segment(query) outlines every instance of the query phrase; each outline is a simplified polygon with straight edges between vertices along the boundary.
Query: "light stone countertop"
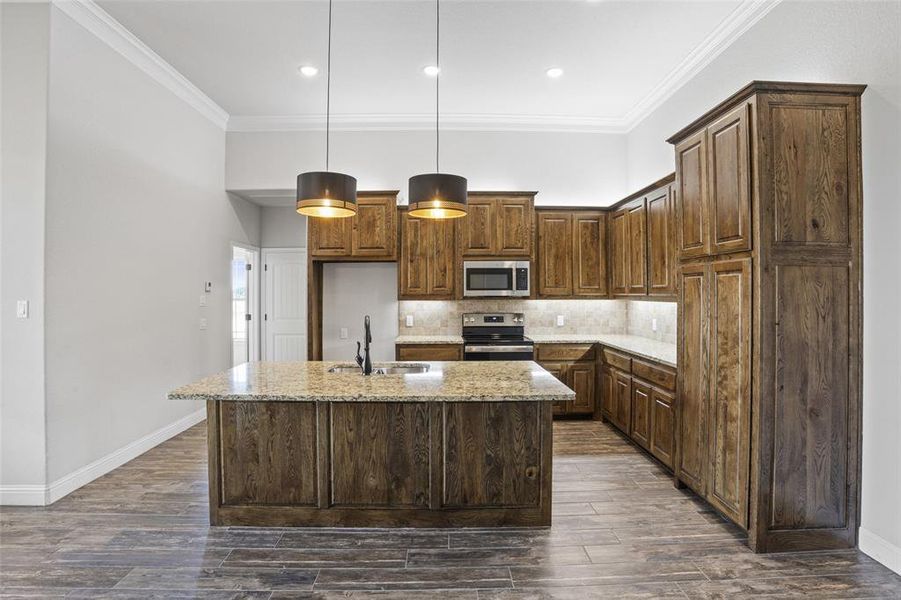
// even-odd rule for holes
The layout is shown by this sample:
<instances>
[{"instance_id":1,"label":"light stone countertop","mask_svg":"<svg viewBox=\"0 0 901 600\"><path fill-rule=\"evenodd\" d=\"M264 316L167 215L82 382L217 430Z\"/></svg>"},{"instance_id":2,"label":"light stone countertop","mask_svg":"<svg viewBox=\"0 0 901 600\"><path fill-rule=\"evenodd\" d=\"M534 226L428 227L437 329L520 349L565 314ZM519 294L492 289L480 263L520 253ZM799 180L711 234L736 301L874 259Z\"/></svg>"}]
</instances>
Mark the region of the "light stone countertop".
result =
<instances>
[{"instance_id":1,"label":"light stone countertop","mask_svg":"<svg viewBox=\"0 0 901 600\"><path fill-rule=\"evenodd\" d=\"M427 373L364 376L359 373L329 373L328 369L337 365L351 365L345 362L311 362L254 362L241 365L177 389L168 394L169 400L258 401L400 402L431 401L445 402L478 401L566 401L575 397L575 393L533 361L503 361L403 362L375 363L373 367L410 364L429 364Z\"/></svg>"},{"instance_id":2,"label":"light stone countertop","mask_svg":"<svg viewBox=\"0 0 901 600\"><path fill-rule=\"evenodd\" d=\"M624 351L643 358L675 368L677 367L677 348L675 344L650 339L638 336L621 334L526 334L537 344L562 343L586 344L595 343Z\"/></svg>"},{"instance_id":3,"label":"light stone countertop","mask_svg":"<svg viewBox=\"0 0 901 600\"><path fill-rule=\"evenodd\" d=\"M461 335L444 335L436 334L434 335L398 335L395 340L395 344L422 344L426 345L431 344L463 344L463 339Z\"/></svg>"}]
</instances>

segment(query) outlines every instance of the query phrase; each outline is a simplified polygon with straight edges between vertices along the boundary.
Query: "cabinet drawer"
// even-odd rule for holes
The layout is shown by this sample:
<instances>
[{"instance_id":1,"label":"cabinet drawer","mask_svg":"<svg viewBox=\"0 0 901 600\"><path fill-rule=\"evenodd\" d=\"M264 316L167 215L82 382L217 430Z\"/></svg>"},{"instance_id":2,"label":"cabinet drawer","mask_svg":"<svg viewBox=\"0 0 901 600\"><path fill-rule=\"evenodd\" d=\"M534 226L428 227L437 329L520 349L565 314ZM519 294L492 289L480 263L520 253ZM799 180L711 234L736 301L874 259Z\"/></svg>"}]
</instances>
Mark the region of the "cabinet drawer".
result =
<instances>
[{"instance_id":1,"label":"cabinet drawer","mask_svg":"<svg viewBox=\"0 0 901 600\"><path fill-rule=\"evenodd\" d=\"M429 344L405 345L396 345L396 352L397 360L406 361L455 361L462 360L462 346L455 344Z\"/></svg>"},{"instance_id":2,"label":"cabinet drawer","mask_svg":"<svg viewBox=\"0 0 901 600\"><path fill-rule=\"evenodd\" d=\"M539 344L537 350L538 360L564 360L569 361L594 360L595 356L595 349L593 344Z\"/></svg>"},{"instance_id":3,"label":"cabinet drawer","mask_svg":"<svg viewBox=\"0 0 901 600\"><path fill-rule=\"evenodd\" d=\"M636 359L632 360L632 374L637 377L664 388L670 391L674 391L676 384L676 374L672 370Z\"/></svg>"},{"instance_id":4,"label":"cabinet drawer","mask_svg":"<svg viewBox=\"0 0 901 600\"><path fill-rule=\"evenodd\" d=\"M618 368L627 373L631 373L632 363L632 359L628 355L617 352L608 348L603 348L602 353L603 359L606 364Z\"/></svg>"}]
</instances>

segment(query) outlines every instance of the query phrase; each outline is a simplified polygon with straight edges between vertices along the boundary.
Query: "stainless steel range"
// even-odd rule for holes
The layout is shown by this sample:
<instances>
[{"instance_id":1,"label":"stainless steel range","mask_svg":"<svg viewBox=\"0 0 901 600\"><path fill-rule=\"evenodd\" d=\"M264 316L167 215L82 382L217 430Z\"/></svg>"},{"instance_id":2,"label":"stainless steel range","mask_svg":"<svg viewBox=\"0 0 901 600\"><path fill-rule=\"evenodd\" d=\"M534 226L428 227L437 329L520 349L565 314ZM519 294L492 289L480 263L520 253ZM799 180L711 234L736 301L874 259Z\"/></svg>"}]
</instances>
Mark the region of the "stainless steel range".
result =
<instances>
[{"instance_id":1,"label":"stainless steel range","mask_svg":"<svg viewBox=\"0 0 901 600\"><path fill-rule=\"evenodd\" d=\"M503 360L533 360L534 343L524 335L524 315L520 313L467 313L462 316L462 334L464 341L464 360L482 361Z\"/></svg>"}]
</instances>

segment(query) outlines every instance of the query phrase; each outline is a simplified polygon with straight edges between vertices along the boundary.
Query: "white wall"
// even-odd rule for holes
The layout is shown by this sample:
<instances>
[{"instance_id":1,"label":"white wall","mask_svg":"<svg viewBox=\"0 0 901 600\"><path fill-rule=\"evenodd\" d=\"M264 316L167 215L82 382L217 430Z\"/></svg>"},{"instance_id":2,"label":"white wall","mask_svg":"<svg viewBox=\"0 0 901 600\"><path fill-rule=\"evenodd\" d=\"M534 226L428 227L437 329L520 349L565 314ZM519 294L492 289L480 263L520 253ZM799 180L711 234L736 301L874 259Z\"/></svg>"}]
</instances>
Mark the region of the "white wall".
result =
<instances>
[{"instance_id":1,"label":"white wall","mask_svg":"<svg viewBox=\"0 0 901 600\"><path fill-rule=\"evenodd\" d=\"M371 354L372 361L392 361L395 356L394 342L398 334L397 267L395 263L326 263L323 269L323 360L353 361L356 351L356 341L363 342L364 315L370 315L372 335ZM348 328L348 339L340 339L341 327Z\"/></svg>"},{"instance_id":2,"label":"white wall","mask_svg":"<svg viewBox=\"0 0 901 600\"><path fill-rule=\"evenodd\" d=\"M306 247L307 218L297 213L294 207L263 207L260 211L261 216L260 235L262 248L299 248Z\"/></svg>"},{"instance_id":3,"label":"white wall","mask_svg":"<svg viewBox=\"0 0 901 600\"><path fill-rule=\"evenodd\" d=\"M862 101L864 228L864 322L863 475L861 548L901 573L901 404L901 317L896 304L901 292L901 170L901 2L804 2L786 1L773 10L628 135L629 184L631 188L673 170L673 149L663 140L709 108L753 79L768 79L869 84Z\"/></svg>"},{"instance_id":4,"label":"white wall","mask_svg":"<svg viewBox=\"0 0 901 600\"><path fill-rule=\"evenodd\" d=\"M0 483L3 490L2 502L22 501L40 491L45 479L44 375L44 230L48 68L50 21L48 4L0 4L0 71L2 75L0 145L0 292L0 432ZM17 299L30 300L30 319L22 320L15 318Z\"/></svg>"},{"instance_id":5,"label":"white wall","mask_svg":"<svg viewBox=\"0 0 901 600\"><path fill-rule=\"evenodd\" d=\"M608 205L626 196L625 135L565 133L447 131L441 133L441 171L467 176L470 190L538 190L537 204ZM399 189L401 201L405 202L409 176L434 170L435 132L421 131L332 132L330 169L349 173L357 178L359 190ZM226 187L231 190L294 189L299 172L324 168L324 132L228 132L227 137Z\"/></svg>"},{"instance_id":6,"label":"white wall","mask_svg":"<svg viewBox=\"0 0 901 600\"><path fill-rule=\"evenodd\" d=\"M54 7L51 22L46 224L46 338L47 478L50 484L123 447L202 408L200 403L166 401L165 393L172 388L229 367L229 271L232 241L259 244L259 208L224 193L224 132ZM207 307L199 307L204 281L213 282ZM208 330L198 329L201 316L208 320Z\"/></svg>"}]
</instances>

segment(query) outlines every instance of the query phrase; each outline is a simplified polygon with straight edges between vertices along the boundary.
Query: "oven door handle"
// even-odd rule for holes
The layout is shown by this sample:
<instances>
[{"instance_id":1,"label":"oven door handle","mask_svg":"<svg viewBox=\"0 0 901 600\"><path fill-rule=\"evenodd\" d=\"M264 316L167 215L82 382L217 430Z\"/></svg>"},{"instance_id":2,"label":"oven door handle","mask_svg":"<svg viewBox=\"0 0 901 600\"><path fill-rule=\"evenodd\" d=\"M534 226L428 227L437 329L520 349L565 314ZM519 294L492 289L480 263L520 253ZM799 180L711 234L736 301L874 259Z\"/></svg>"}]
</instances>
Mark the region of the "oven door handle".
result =
<instances>
[{"instance_id":1,"label":"oven door handle","mask_svg":"<svg viewBox=\"0 0 901 600\"><path fill-rule=\"evenodd\" d=\"M525 345L514 346L492 345L483 345L481 346L464 346L464 352L482 352L491 353L514 352L533 352L533 346Z\"/></svg>"}]
</instances>

